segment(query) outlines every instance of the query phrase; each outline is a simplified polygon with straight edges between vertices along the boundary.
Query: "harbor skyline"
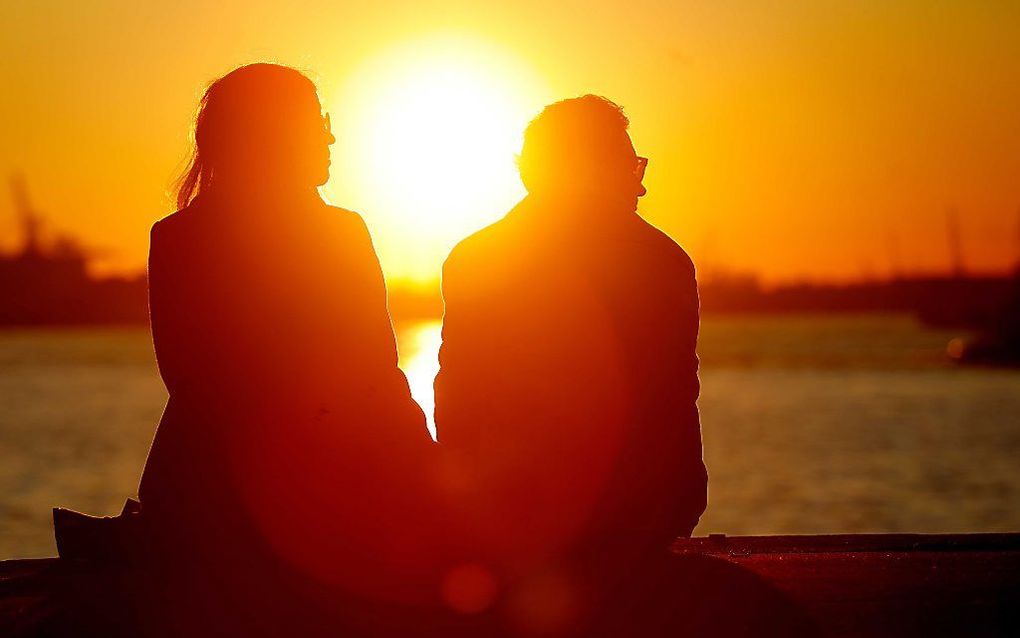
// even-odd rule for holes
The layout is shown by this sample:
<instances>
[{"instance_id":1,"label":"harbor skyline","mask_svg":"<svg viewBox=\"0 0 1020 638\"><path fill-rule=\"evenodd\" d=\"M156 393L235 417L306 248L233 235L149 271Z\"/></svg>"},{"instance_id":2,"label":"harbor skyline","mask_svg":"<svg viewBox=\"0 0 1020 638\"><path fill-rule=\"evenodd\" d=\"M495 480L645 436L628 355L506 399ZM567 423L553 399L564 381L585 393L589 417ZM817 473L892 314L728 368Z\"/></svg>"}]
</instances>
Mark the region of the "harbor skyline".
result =
<instances>
[{"instance_id":1,"label":"harbor skyline","mask_svg":"<svg viewBox=\"0 0 1020 638\"><path fill-rule=\"evenodd\" d=\"M1015 265L1020 163L1020 89L1013 61L1020 58L1020 12L1015 4L905 2L865 6L826 1L775 6L758 3L606 5L580 29L572 28L579 5L524 2L508 6L422 2L412 12L389 3L352 6L312 2L307 11L279 16L266 1L247 5L243 21L223 8L24 3L4 9L9 35L0 46L7 63L0 72L10 98L0 107L1 171L23 170L52 225L102 250L92 267L107 274L141 271L151 223L173 211L167 192L187 152L189 124L204 84L236 65L263 58L297 66L316 76L337 137L326 198L365 216L389 279L434 280L451 245L506 212L521 192L513 164L522 127L549 101L593 91L621 103L632 118L635 144L650 159L641 213L687 248L704 274L715 270L756 274L768 284L795 280L848 281L867 275L943 273L951 262L946 237L946 209L958 210L959 242L968 272L1004 272ZM10 201L0 197L0 249L12 250L17 232ZM448 133L442 145L434 138L437 129Z\"/></svg>"}]
</instances>

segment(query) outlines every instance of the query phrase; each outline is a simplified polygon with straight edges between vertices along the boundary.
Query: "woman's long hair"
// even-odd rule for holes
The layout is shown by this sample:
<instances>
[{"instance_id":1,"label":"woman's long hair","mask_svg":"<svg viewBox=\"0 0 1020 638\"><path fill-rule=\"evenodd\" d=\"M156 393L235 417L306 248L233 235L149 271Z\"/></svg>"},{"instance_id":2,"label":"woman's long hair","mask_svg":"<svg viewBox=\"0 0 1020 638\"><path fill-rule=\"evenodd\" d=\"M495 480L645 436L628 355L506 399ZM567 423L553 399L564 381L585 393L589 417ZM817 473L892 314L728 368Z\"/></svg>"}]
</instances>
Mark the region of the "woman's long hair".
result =
<instances>
[{"instance_id":1,"label":"woman's long hair","mask_svg":"<svg viewBox=\"0 0 1020 638\"><path fill-rule=\"evenodd\" d=\"M252 150L252 140L267 138L266 128L273 128L286 119L285 114L310 94L316 96L316 85L305 75L293 68L269 63L256 63L239 67L211 83L201 99L194 129L193 148L186 168L174 184L177 208L184 209L199 194L213 189L219 171L228 163L237 161Z\"/></svg>"}]
</instances>

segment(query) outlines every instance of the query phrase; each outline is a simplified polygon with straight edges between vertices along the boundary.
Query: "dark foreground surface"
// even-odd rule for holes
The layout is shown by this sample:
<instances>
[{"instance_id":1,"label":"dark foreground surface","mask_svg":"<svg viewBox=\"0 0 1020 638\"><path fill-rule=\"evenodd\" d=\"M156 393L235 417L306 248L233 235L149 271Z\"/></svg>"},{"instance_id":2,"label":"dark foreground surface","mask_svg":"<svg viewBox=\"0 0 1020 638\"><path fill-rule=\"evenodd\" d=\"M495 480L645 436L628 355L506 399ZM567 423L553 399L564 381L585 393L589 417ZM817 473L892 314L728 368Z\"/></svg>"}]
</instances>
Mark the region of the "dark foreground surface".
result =
<instances>
[{"instance_id":1,"label":"dark foreground surface","mask_svg":"<svg viewBox=\"0 0 1020 638\"><path fill-rule=\"evenodd\" d=\"M823 636L1020 636L1020 534L975 534L971 535L862 535L693 538L678 541L674 547L677 552L719 557L764 579L812 616Z\"/></svg>"},{"instance_id":2,"label":"dark foreground surface","mask_svg":"<svg viewBox=\"0 0 1020 638\"><path fill-rule=\"evenodd\" d=\"M691 628L696 635L773 635L768 617L777 607L774 601L782 599L782 607L811 621L800 633L828 636L1020 636L1020 534L975 534L971 535L857 535L824 536L713 537L678 540L673 547L679 570L688 570L696 586L677 589L653 588L664 596L660 606L699 618ZM109 582L109 574L85 564L54 559L0 561L0 636L33 636L59 609L55 591L72 581L87 589L89 583Z\"/></svg>"}]
</instances>

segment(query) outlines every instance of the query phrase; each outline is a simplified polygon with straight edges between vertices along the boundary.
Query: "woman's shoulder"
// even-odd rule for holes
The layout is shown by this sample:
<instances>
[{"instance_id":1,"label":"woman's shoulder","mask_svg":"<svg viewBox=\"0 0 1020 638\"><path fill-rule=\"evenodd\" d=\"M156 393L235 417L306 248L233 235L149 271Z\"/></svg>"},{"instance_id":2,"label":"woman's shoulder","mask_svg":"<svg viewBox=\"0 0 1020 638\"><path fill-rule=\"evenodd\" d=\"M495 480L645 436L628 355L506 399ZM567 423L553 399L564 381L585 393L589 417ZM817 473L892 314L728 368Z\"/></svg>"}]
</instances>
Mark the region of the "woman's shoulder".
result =
<instances>
[{"instance_id":1,"label":"woman's shoulder","mask_svg":"<svg viewBox=\"0 0 1020 638\"><path fill-rule=\"evenodd\" d=\"M170 214L155 222L151 228L151 238L169 238L182 235L188 235L193 232L197 232L197 227L204 226L199 222L204 216L195 210L196 206L194 203L182 209ZM358 235L367 234L367 226L361 215L348 209L330 205L324 205L322 209L323 214L317 224L319 229L325 232L352 235Z\"/></svg>"},{"instance_id":2,"label":"woman's shoulder","mask_svg":"<svg viewBox=\"0 0 1020 638\"><path fill-rule=\"evenodd\" d=\"M339 224L351 226L365 226L364 218L357 212L337 206L326 204L325 209L328 218Z\"/></svg>"},{"instance_id":3,"label":"woman's shoulder","mask_svg":"<svg viewBox=\"0 0 1020 638\"><path fill-rule=\"evenodd\" d=\"M187 216L183 215L183 211L177 211L158 220L153 224L150 230L150 248L160 245L161 246L176 243L175 238L179 236L184 232L182 227L187 226Z\"/></svg>"},{"instance_id":4,"label":"woman's shoulder","mask_svg":"<svg viewBox=\"0 0 1020 638\"><path fill-rule=\"evenodd\" d=\"M196 204L192 203L187 206L170 214L165 216L154 223L151 228L151 236L174 234L191 225L196 216L195 211Z\"/></svg>"},{"instance_id":5,"label":"woman's shoulder","mask_svg":"<svg viewBox=\"0 0 1020 638\"><path fill-rule=\"evenodd\" d=\"M326 218L330 227L332 228L334 232L349 235L369 235L367 224L359 213L343 208L331 205L325 205Z\"/></svg>"},{"instance_id":6,"label":"woman's shoulder","mask_svg":"<svg viewBox=\"0 0 1020 638\"><path fill-rule=\"evenodd\" d=\"M636 238L643 245L642 253L647 256L653 254L664 258L686 276L694 276L695 268L692 259L680 244L671 236L638 215L634 215L627 218L632 228L636 233Z\"/></svg>"}]
</instances>

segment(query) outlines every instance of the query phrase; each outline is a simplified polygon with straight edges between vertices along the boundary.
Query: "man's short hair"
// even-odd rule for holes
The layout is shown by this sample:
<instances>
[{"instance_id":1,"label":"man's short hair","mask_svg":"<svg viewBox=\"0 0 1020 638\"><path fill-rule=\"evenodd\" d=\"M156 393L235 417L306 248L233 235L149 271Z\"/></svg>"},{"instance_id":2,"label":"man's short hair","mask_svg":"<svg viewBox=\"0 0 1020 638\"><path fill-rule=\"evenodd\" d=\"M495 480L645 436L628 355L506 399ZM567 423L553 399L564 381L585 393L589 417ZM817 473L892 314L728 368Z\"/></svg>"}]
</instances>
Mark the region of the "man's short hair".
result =
<instances>
[{"instance_id":1,"label":"man's short hair","mask_svg":"<svg viewBox=\"0 0 1020 638\"><path fill-rule=\"evenodd\" d=\"M524 141L518 164L526 186L548 178L555 178L558 174L584 164L603 161L619 155L620 140L626 133L630 122L620 106L601 96L589 94L579 97L558 101L545 107L540 114L531 121L524 132Z\"/></svg>"}]
</instances>

